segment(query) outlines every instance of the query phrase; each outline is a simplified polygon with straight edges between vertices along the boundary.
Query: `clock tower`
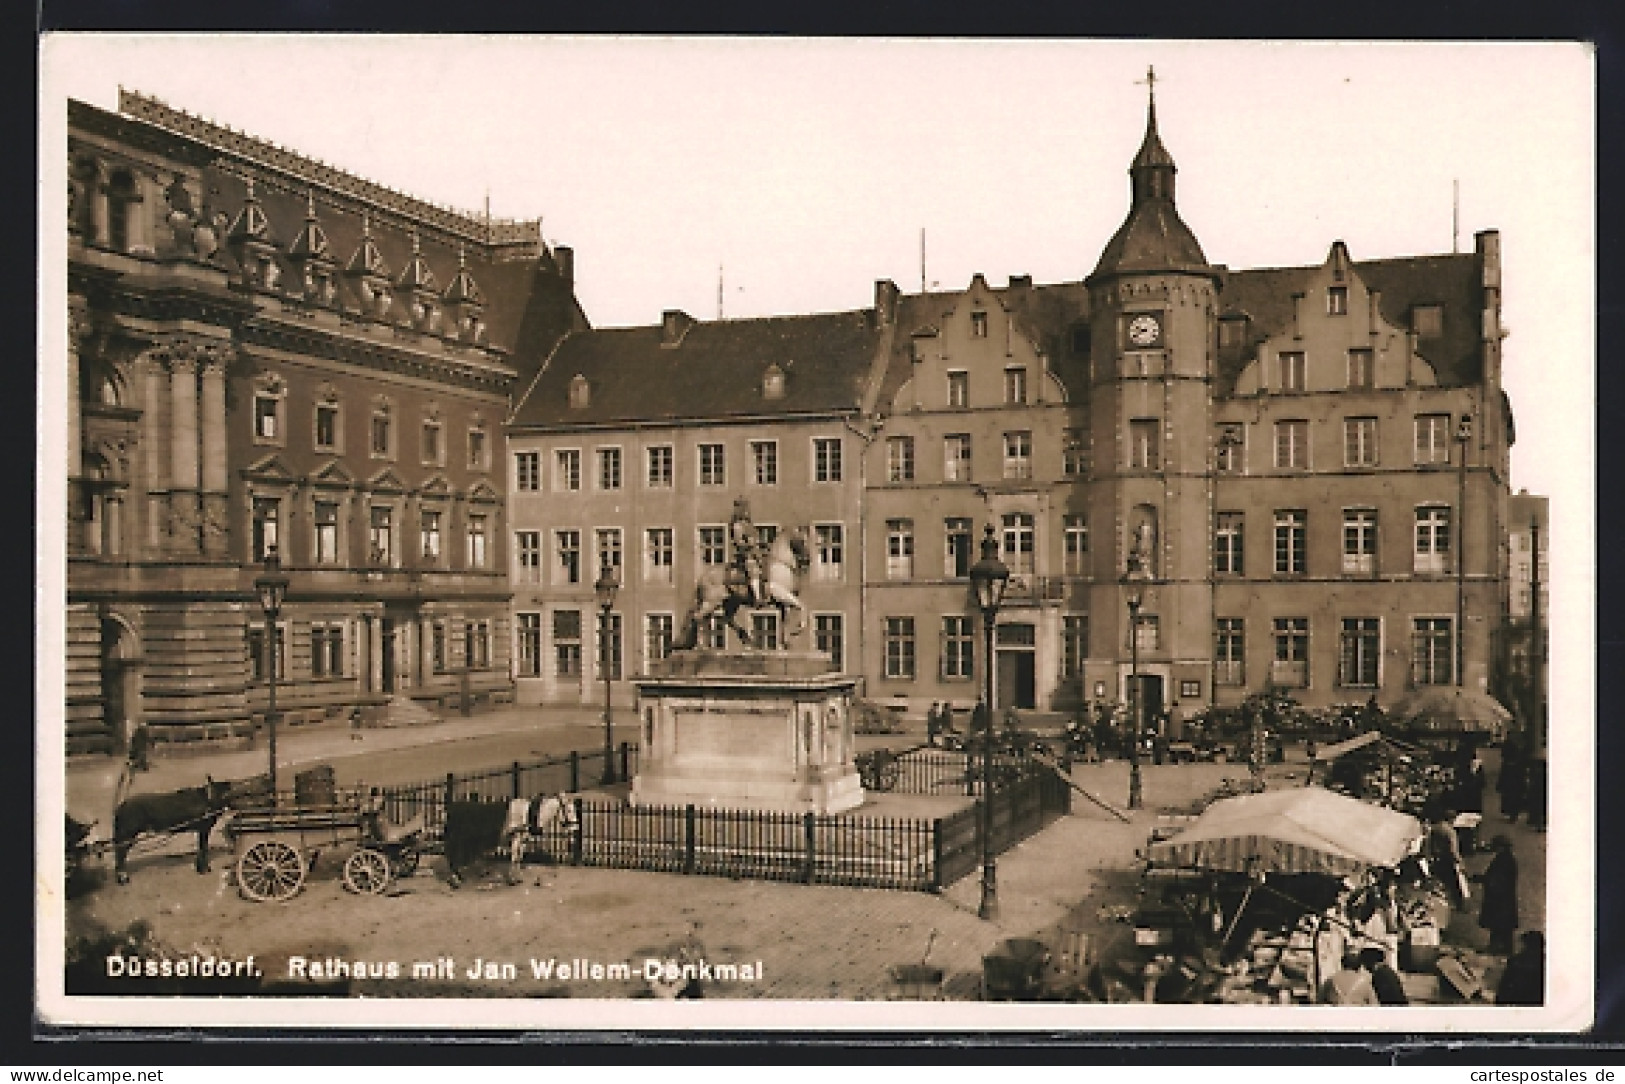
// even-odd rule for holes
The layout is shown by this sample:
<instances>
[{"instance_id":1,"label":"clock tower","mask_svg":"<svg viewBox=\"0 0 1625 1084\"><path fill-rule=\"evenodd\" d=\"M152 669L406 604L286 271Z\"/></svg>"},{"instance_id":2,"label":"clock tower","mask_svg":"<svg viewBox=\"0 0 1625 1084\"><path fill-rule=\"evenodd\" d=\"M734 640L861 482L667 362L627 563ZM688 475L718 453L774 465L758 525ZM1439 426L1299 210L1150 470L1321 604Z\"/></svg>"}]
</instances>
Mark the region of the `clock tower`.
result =
<instances>
[{"instance_id":1,"label":"clock tower","mask_svg":"<svg viewBox=\"0 0 1625 1084\"><path fill-rule=\"evenodd\" d=\"M1184 718L1211 702L1213 603L1211 574L1212 466L1209 453L1219 271L1210 264L1174 205L1176 166L1159 137L1153 91L1143 142L1130 167L1132 206L1086 282L1090 297L1092 480L1088 504L1093 537L1089 659L1085 669L1086 696L1104 687L1107 697L1126 702L1137 699L1148 722L1176 700ZM1131 666L1139 672L1139 698L1129 697ZM1130 601L1136 600L1138 630L1131 630Z\"/></svg>"}]
</instances>

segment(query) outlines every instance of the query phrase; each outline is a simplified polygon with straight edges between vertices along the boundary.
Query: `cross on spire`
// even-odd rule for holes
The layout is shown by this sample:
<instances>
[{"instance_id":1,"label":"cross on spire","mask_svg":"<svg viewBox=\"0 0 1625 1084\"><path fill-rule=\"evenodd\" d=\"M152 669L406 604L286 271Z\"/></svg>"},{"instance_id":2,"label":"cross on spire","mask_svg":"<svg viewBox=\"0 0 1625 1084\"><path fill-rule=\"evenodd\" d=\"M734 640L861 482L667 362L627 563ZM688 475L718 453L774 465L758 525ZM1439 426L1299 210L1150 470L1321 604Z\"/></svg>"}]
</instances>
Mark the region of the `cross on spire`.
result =
<instances>
[{"instance_id":1,"label":"cross on spire","mask_svg":"<svg viewBox=\"0 0 1625 1084\"><path fill-rule=\"evenodd\" d=\"M1145 79L1135 81L1135 85L1146 85L1151 102L1154 104L1154 89L1157 78L1154 71L1154 66L1148 65L1147 71Z\"/></svg>"}]
</instances>

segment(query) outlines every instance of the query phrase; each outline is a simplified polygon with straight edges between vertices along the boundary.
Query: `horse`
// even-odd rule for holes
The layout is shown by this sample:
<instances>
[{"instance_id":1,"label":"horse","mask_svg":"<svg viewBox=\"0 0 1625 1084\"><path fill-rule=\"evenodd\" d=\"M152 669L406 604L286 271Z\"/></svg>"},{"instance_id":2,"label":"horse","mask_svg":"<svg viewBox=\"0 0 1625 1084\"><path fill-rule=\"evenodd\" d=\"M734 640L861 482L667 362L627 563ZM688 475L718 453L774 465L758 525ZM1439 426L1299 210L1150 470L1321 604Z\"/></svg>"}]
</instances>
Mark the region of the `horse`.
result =
<instances>
[{"instance_id":1,"label":"horse","mask_svg":"<svg viewBox=\"0 0 1625 1084\"><path fill-rule=\"evenodd\" d=\"M781 645L787 644L789 635L802 632L806 624L805 610L795 592L796 577L809 563L806 528L797 528L778 535L770 547L764 569L758 566L743 575L735 568L709 568L696 580L695 603L685 617L680 636L674 643L675 648L686 650L696 647L702 624L714 614L719 613L747 645L753 641L754 631L738 622L740 609L777 608L782 623L790 610L796 611L799 619L797 627L781 636Z\"/></svg>"},{"instance_id":2,"label":"horse","mask_svg":"<svg viewBox=\"0 0 1625 1084\"><path fill-rule=\"evenodd\" d=\"M114 871L119 884L129 883L126 862L128 852L137 839L148 834L175 834L192 827L197 830L196 871L201 874L210 872L208 845L212 829L234 800L266 791L257 779L239 782L218 781L206 776L206 785L164 793L135 795L123 800L115 809L113 829Z\"/></svg>"}]
</instances>

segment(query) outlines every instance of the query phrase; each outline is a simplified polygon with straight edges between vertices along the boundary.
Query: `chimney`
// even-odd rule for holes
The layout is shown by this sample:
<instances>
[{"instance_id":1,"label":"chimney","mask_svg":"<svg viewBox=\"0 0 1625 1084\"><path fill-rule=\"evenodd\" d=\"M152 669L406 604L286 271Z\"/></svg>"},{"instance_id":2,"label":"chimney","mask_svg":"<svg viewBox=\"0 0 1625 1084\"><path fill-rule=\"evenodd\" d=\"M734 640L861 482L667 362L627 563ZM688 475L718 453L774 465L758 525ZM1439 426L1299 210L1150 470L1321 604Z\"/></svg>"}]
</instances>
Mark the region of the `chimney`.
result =
<instances>
[{"instance_id":1,"label":"chimney","mask_svg":"<svg viewBox=\"0 0 1625 1084\"><path fill-rule=\"evenodd\" d=\"M899 293L897 285L890 279L875 280L874 297L875 320L877 327L886 327L891 325L895 319Z\"/></svg>"},{"instance_id":2,"label":"chimney","mask_svg":"<svg viewBox=\"0 0 1625 1084\"><path fill-rule=\"evenodd\" d=\"M661 346L666 347L675 347L679 346L690 327L697 321L680 310L665 310L662 315L662 323Z\"/></svg>"},{"instance_id":3,"label":"chimney","mask_svg":"<svg viewBox=\"0 0 1625 1084\"><path fill-rule=\"evenodd\" d=\"M1009 276L1008 285L1011 290L1015 290L1019 289L1023 290L1032 288L1033 282L1031 274L1024 274L1022 275L1013 275Z\"/></svg>"},{"instance_id":4,"label":"chimney","mask_svg":"<svg viewBox=\"0 0 1625 1084\"><path fill-rule=\"evenodd\" d=\"M574 278L573 248L561 245L554 248L554 257L559 275L566 285L573 288Z\"/></svg>"}]
</instances>

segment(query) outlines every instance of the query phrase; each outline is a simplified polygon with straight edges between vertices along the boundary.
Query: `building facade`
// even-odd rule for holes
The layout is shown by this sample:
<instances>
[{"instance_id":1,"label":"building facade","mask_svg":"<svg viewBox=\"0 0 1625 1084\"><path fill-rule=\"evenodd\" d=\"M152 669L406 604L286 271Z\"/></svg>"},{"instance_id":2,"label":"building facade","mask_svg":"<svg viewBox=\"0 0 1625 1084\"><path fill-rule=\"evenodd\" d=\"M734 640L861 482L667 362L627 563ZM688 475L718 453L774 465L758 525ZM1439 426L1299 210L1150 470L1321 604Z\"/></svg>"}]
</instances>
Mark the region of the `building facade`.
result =
<instances>
[{"instance_id":1,"label":"building facade","mask_svg":"<svg viewBox=\"0 0 1625 1084\"><path fill-rule=\"evenodd\" d=\"M281 708L299 722L403 696L437 700L467 687L483 698L510 698L506 478L501 429L519 373L512 358L517 345L534 355L584 318L573 301L571 253L542 244L536 223L494 222L443 210L126 91L117 114L69 103L69 297L67 727L70 750L116 747L144 723L159 741L245 733L264 710L270 653L252 582L273 550L292 579L275 653Z\"/></svg>"}]
</instances>

